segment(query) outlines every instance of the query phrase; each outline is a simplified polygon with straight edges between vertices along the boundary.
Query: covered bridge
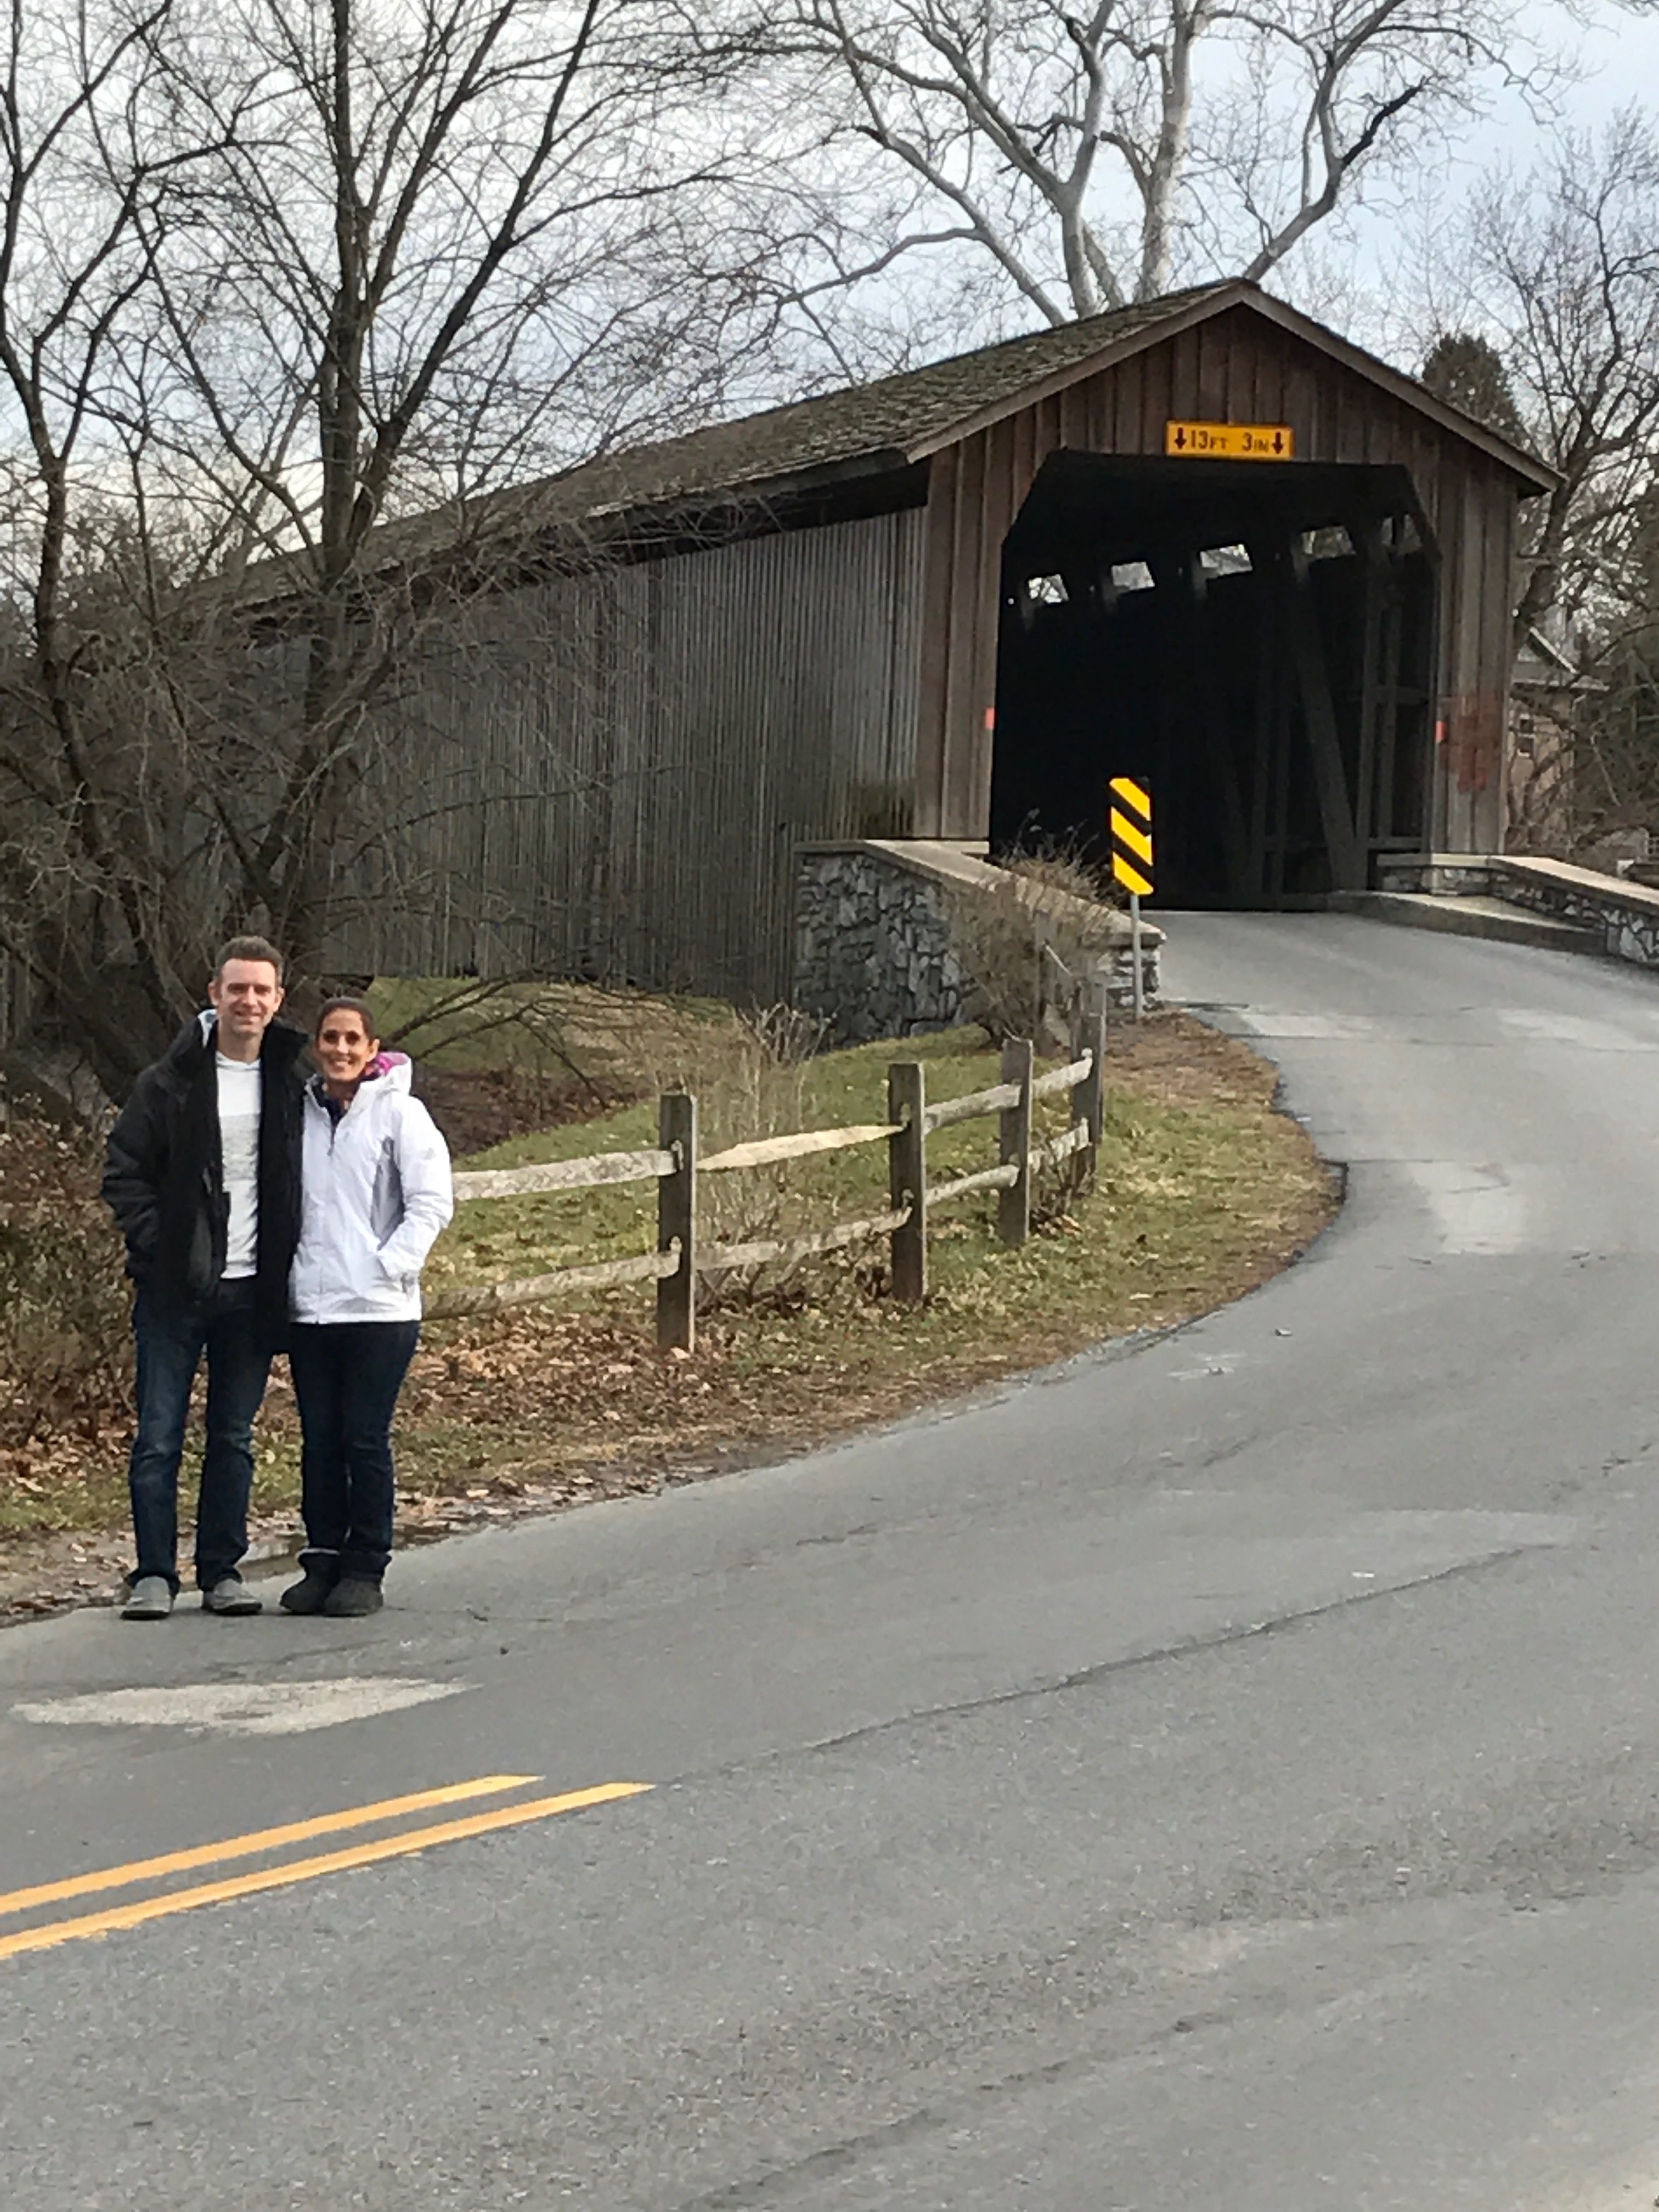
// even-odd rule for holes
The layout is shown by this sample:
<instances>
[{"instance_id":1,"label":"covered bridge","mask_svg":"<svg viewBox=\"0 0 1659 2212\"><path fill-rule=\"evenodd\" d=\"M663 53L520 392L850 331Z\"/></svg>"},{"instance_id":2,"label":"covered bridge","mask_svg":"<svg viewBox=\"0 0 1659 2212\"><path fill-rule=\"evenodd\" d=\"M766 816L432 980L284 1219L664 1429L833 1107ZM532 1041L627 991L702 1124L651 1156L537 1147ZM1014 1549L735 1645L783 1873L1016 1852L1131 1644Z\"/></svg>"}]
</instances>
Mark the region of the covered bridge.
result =
<instances>
[{"instance_id":1,"label":"covered bridge","mask_svg":"<svg viewBox=\"0 0 1659 2212\"><path fill-rule=\"evenodd\" d=\"M787 995L800 848L856 838L1092 842L1112 774L1150 776L1158 805L1161 902L1273 907L1368 884L1381 856L1437 848L1492 851L1500 845L1516 506L1553 481L1535 458L1250 283L1198 289L597 462L501 502L537 554L487 605L477 651L411 702L402 760L412 807L388 809L388 881L434 888L423 902L392 898L357 960L409 973L532 965L767 1000ZM1215 458L1197 425L1262 425L1265 458Z\"/></svg>"}]
</instances>

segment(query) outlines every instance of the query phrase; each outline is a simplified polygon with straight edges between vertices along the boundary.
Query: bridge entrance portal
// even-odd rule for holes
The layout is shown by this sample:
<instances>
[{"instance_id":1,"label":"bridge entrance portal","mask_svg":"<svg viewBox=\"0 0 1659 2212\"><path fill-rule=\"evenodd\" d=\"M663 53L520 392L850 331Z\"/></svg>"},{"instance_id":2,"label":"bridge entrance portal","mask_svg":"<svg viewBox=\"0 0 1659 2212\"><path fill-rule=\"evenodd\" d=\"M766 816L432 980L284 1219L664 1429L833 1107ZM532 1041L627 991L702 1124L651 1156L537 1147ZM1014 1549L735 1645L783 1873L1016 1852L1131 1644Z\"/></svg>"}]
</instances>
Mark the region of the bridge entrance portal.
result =
<instances>
[{"instance_id":1,"label":"bridge entrance portal","mask_svg":"<svg viewBox=\"0 0 1659 2212\"><path fill-rule=\"evenodd\" d=\"M992 787L993 851L1064 844L1103 860L1107 782L1116 773L1149 777L1156 806L1159 904L1280 908L1369 885L1378 854L1425 849L1432 740L1437 550L1404 468L1127 458L1065 451L1047 460L1004 544Z\"/></svg>"}]
</instances>

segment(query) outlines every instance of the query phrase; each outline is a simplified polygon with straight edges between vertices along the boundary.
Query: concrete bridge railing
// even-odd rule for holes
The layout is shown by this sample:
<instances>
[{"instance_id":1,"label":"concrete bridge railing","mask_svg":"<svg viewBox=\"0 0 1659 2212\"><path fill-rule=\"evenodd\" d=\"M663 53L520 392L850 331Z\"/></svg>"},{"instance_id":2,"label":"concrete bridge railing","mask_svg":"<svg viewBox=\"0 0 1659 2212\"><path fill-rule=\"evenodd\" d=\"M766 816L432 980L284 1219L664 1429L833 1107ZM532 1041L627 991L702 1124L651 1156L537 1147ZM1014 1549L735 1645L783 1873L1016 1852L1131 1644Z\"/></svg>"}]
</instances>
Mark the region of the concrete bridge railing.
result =
<instances>
[{"instance_id":1,"label":"concrete bridge railing","mask_svg":"<svg viewBox=\"0 0 1659 2212\"><path fill-rule=\"evenodd\" d=\"M1439 854L1381 865L1378 888L1386 891L1412 891L1442 896L1480 896L1497 898L1572 926L1599 941L1600 949L1608 955L1644 967L1659 968L1659 890L1557 860L1521 856Z\"/></svg>"}]
</instances>

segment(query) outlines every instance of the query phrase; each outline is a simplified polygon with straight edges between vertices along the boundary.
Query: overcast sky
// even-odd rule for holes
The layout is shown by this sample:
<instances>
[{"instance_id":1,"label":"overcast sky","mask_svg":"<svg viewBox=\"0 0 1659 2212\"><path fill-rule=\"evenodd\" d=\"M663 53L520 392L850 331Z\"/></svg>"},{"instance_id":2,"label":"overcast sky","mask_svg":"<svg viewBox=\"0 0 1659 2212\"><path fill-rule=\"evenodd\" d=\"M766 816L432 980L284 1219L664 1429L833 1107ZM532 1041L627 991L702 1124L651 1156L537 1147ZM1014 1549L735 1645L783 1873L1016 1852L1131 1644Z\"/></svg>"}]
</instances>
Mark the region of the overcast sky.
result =
<instances>
[{"instance_id":1,"label":"overcast sky","mask_svg":"<svg viewBox=\"0 0 1659 2212\"><path fill-rule=\"evenodd\" d=\"M1594 126L1633 100L1650 107L1659 106L1659 8L1639 14L1595 0L1584 9L1585 25L1581 31L1561 8L1535 7L1522 16L1541 41L1556 43L1569 52L1577 50L1585 75L1582 82L1567 88L1562 101L1569 121ZM1536 131L1521 100L1511 98L1501 101L1492 123L1480 132L1471 152L1482 160L1508 150L1519 157Z\"/></svg>"},{"instance_id":2,"label":"overcast sky","mask_svg":"<svg viewBox=\"0 0 1659 2212\"><path fill-rule=\"evenodd\" d=\"M1351 231L1358 255L1349 261L1333 240L1324 297L1312 268L1278 286L1359 340L1408 367L1415 367L1425 289L1421 274L1424 258L1448 234L1447 210L1485 169L1505 161L1523 171L1545 152L1551 131L1517 94L1498 94L1488 118L1472 125L1439 163L1427 164L1416 193L1398 203L1382 192L1358 215ZM1580 78L1561 88L1557 103L1561 124L1594 131L1632 102L1659 112L1659 0L1638 15L1605 0L1586 0L1579 24L1560 6L1536 5L1521 19L1541 45L1552 46L1576 63ZM1455 314L1455 289L1447 298L1437 284L1444 305ZM1357 280L1353 294L1345 298L1345 276Z\"/></svg>"}]
</instances>

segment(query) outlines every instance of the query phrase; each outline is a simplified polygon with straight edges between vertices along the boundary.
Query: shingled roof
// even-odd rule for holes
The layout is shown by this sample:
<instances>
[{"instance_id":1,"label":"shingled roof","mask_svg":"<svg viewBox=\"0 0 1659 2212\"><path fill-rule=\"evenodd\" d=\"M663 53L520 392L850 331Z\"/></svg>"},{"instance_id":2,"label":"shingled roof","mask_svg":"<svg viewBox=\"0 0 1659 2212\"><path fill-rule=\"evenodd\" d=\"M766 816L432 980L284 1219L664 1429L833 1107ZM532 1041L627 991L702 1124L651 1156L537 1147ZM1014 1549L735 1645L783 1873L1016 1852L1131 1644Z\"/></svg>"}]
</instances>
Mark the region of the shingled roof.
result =
<instances>
[{"instance_id":1,"label":"shingled roof","mask_svg":"<svg viewBox=\"0 0 1659 2212\"><path fill-rule=\"evenodd\" d=\"M1550 489L1555 475L1535 457L1394 368L1243 279L1191 288L1054 328L1043 329L874 381L841 389L595 459L560 475L489 495L459 514L453 509L387 522L374 533L378 567L396 568L482 535L556 538L595 526L605 536L626 517L649 518L787 495L833 482L902 470L1018 408L1226 311L1243 305L1506 465L1534 492ZM247 572L245 596L285 596L293 585L279 559Z\"/></svg>"},{"instance_id":2,"label":"shingled roof","mask_svg":"<svg viewBox=\"0 0 1659 2212\"><path fill-rule=\"evenodd\" d=\"M593 461L561 476L519 489L516 496L541 508L547 520L577 520L753 489L842 468L859 460L908 463L950 440L951 434L988 410L1029 399L1035 386L1112 352L1125 341L1180 318L1180 310L1238 288L1212 284L983 347L916 369L835 391Z\"/></svg>"},{"instance_id":3,"label":"shingled roof","mask_svg":"<svg viewBox=\"0 0 1659 2212\"><path fill-rule=\"evenodd\" d=\"M1245 304L1504 462L1536 489L1548 489L1553 474L1531 454L1383 362L1243 280L1229 279L1029 334L866 384L851 386L605 458L501 496L501 507L548 527L774 489L870 468L911 464L1012 409L1233 307Z\"/></svg>"}]
</instances>

